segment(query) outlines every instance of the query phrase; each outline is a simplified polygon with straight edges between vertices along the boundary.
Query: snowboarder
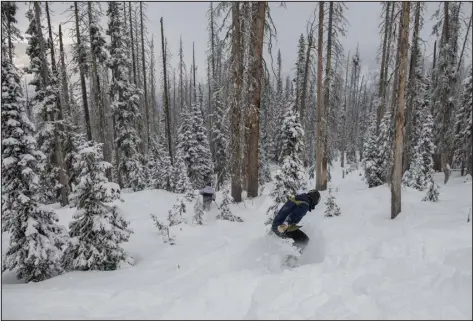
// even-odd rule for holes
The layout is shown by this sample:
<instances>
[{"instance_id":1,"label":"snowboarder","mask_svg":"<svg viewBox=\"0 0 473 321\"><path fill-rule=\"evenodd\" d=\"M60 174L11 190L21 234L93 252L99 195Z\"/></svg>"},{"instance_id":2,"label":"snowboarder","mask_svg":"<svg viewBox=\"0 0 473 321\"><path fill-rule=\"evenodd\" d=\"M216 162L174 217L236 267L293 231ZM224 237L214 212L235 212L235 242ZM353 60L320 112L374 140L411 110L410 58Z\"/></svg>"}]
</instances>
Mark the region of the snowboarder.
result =
<instances>
[{"instance_id":1,"label":"snowboarder","mask_svg":"<svg viewBox=\"0 0 473 321\"><path fill-rule=\"evenodd\" d=\"M320 200L320 194L316 189L308 191L310 192L293 196L289 196L287 201L274 218L272 226L272 231L281 238L290 238L294 240L294 245L299 248L301 253L308 243L309 242L309 238L304 232L299 229L302 226L295 225L306 215L307 211L312 211L319 202Z\"/></svg>"},{"instance_id":2,"label":"snowboarder","mask_svg":"<svg viewBox=\"0 0 473 321\"><path fill-rule=\"evenodd\" d=\"M216 199L216 196L214 190L209 183L204 188L199 191L199 192L203 197L203 209L209 212L211 203Z\"/></svg>"}]
</instances>

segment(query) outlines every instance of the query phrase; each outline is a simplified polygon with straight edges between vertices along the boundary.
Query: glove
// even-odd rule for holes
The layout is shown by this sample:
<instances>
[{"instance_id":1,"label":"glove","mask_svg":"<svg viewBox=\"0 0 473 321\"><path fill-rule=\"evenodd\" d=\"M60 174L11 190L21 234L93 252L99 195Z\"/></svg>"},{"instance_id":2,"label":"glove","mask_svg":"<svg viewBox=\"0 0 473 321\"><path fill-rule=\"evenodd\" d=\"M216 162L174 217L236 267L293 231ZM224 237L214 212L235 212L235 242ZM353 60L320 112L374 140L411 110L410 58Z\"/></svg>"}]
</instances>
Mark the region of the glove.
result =
<instances>
[{"instance_id":1,"label":"glove","mask_svg":"<svg viewBox=\"0 0 473 321\"><path fill-rule=\"evenodd\" d=\"M287 225L289 224L281 224L283 225L279 225L277 228L278 232L280 233L284 233L289 226Z\"/></svg>"}]
</instances>

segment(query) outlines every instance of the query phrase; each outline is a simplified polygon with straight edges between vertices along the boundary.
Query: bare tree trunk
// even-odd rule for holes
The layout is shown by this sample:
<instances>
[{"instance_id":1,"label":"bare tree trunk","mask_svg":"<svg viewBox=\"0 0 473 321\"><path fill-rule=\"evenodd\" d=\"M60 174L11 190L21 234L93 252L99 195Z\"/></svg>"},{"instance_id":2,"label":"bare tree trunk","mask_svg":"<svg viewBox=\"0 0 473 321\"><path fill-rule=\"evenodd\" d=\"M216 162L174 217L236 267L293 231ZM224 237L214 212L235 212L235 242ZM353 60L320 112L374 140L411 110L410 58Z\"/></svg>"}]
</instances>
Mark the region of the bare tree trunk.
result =
<instances>
[{"instance_id":1,"label":"bare tree trunk","mask_svg":"<svg viewBox=\"0 0 473 321\"><path fill-rule=\"evenodd\" d=\"M193 71L192 69L193 75L193 84L194 100L197 105L197 91L196 82L196 78L195 71L196 73L195 56L195 44L193 41Z\"/></svg>"},{"instance_id":2,"label":"bare tree trunk","mask_svg":"<svg viewBox=\"0 0 473 321\"><path fill-rule=\"evenodd\" d=\"M64 159L63 154L62 145L59 139L57 131L54 131L54 153L56 166L60 167L59 168L59 181L61 185L60 192L60 203L62 207L68 204L68 196L69 192L68 187L68 178L66 174L64 163ZM48 42L50 46L51 66L53 75L57 81L59 80L55 56L52 33L49 8L48 2L45 2L46 6L46 10L48 26L49 40ZM59 122L59 127L60 131L63 131L63 125L61 125L63 118L62 111L62 107L59 98L56 102L56 115L55 120Z\"/></svg>"},{"instance_id":3,"label":"bare tree trunk","mask_svg":"<svg viewBox=\"0 0 473 321\"><path fill-rule=\"evenodd\" d=\"M240 48L241 44L240 23L240 2L232 2L232 76L234 84L233 89L233 96L231 100L231 109L232 113L231 124L232 129L231 144L231 153L232 157L231 172L231 195L235 202L241 202L242 198L241 197L242 190L241 181L241 156L240 135L241 107L241 86L243 71L243 67Z\"/></svg>"},{"instance_id":4,"label":"bare tree trunk","mask_svg":"<svg viewBox=\"0 0 473 321\"><path fill-rule=\"evenodd\" d=\"M146 130L145 149L145 153L147 150L149 145L150 129L150 116L148 100L147 86L146 71L145 55L144 44L144 36L143 13L143 8L142 4L144 2L140 1L140 13L141 31L141 35L142 57L142 65L144 85L144 95L146 115Z\"/></svg>"},{"instance_id":5,"label":"bare tree trunk","mask_svg":"<svg viewBox=\"0 0 473 321\"><path fill-rule=\"evenodd\" d=\"M398 47L398 54L400 58L399 73L399 90L398 105L396 113L395 134L395 140L394 159L392 173L391 196L391 219L394 219L401 211L401 187L402 169L403 137L404 112L405 104L405 96L406 78L408 59L409 16L410 2L403 2L400 29L400 43Z\"/></svg>"},{"instance_id":6,"label":"bare tree trunk","mask_svg":"<svg viewBox=\"0 0 473 321\"><path fill-rule=\"evenodd\" d=\"M82 98L86 125L87 137L88 140L92 140L92 136L89 111L87 97L87 92L85 78L85 72L83 66L85 62L84 60L85 58L83 54L79 52L79 62L80 80L82 92ZM77 45L80 49L81 45L81 41L79 23L79 19L77 3L78 2L74 2L75 14L76 29Z\"/></svg>"},{"instance_id":7,"label":"bare tree trunk","mask_svg":"<svg viewBox=\"0 0 473 321\"><path fill-rule=\"evenodd\" d=\"M263 44L264 36L264 25L267 2L254 2L252 6L253 14L253 20L252 27L254 34L251 45L254 53L251 72L252 73L253 91L252 103L250 107L249 116L250 121L249 134L250 138L249 140L248 157L249 161L248 176L248 197L257 197L258 193L259 156L259 138L260 122L259 118L261 101L262 65Z\"/></svg>"},{"instance_id":8,"label":"bare tree trunk","mask_svg":"<svg viewBox=\"0 0 473 321\"><path fill-rule=\"evenodd\" d=\"M419 32L420 20L421 2L416 2L414 26L414 29L412 37L411 57L410 62L409 74L408 89L407 87L408 95L408 101L406 107L406 119L404 141L404 147L402 172L404 173L409 167L411 160L412 145L411 138L413 123L413 98L415 94L416 82L417 81L416 76L415 69L417 65L418 47L418 36Z\"/></svg>"},{"instance_id":9,"label":"bare tree trunk","mask_svg":"<svg viewBox=\"0 0 473 321\"><path fill-rule=\"evenodd\" d=\"M347 61L345 79L345 83L344 104L344 109L342 119L342 126L341 130L342 132L341 153L341 158L342 178L346 177L345 176L345 172L344 167L345 163L346 143L346 120L347 106L348 100L347 102L348 82L349 65L350 57L350 52L347 57Z\"/></svg>"},{"instance_id":10,"label":"bare tree trunk","mask_svg":"<svg viewBox=\"0 0 473 321\"><path fill-rule=\"evenodd\" d=\"M444 129L448 125L452 111L447 104L446 106L442 106L442 124L443 132L441 135L441 139L440 143L441 149L441 153L440 157L441 163L441 167L444 173L444 185L448 182L450 175L451 170L449 164L449 146L447 146L447 136L446 138L447 130ZM441 48L445 46L449 41L450 34L449 29L449 2L444 2L444 20L442 36Z\"/></svg>"},{"instance_id":11,"label":"bare tree trunk","mask_svg":"<svg viewBox=\"0 0 473 321\"><path fill-rule=\"evenodd\" d=\"M62 37L62 28L60 23L59 25L59 38L60 50L61 70L61 74L62 92L63 100L62 105L64 108L63 113L64 111L65 117L65 118L70 117L70 101L67 80L67 76L65 60L65 56Z\"/></svg>"},{"instance_id":12,"label":"bare tree trunk","mask_svg":"<svg viewBox=\"0 0 473 321\"><path fill-rule=\"evenodd\" d=\"M133 82L136 86L137 82L137 79L135 59L135 52L134 47L135 47L133 34L133 30L132 13L131 1L129 1L129 14L130 34L130 44L132 55L132 60L133 78Z\"/></svg>"},{"instance_id":13,"label":"bare tree trunk","mask_svg":"<svg viewBox=\"0 0 473 321\"><path fill-rule=\"evenodd\" d=\"M327 47L326 77L325 80L325 94L323 103L324 109L324 119L323 124L323 148L322 171L322 188L324 191L327 187L328 157L328 150L329 146L328 142L329 124L330 111L332 107L330 104L330 87L332 79L331 71L332 47L332 39L333 8L333 0L329 4L328 34Z\"/></svg>"},{"instance_id":14,"label":"bare tree trunk","mask_svg":"<svg viewBox=\"0 0 473 321\"><path fill-rule=\"evenodd\" d=\"M389 31L388 25L390 20L389 14L391 2L387 2L386 5L387 6L385 16L385 29L383 43L382 56L380 72L379 87L379 103L377 112L376 133L379 134L379 127L381 120L384 115L385 109L385 96L386 86L385 81L386 76L385 71L386 64L388 63L386 59L387 54L387 50L388 29Z\"/></svg>"},{"instance_id":15,"label":"bare tree trunk","mask_svg":"<svg viewBox=\"0 0 473 321\"><path fill-rule=\"evenodd\" d=\"M388 89L389 83L388 78L389 80L388 74L390 62L391 47L392 37L393 32L392 31L393 27L395 24L395 17L394 13L396 5L396 2L391 2L391 14L390 12L388 27L389 25L386 53L386 58L384 74L385 83L384 84L384 91L385 89L384 96L383 107L384 109L383 114L384 116L384 112L388 106L387 102L388 98L388 95L386 91Z\"/></svg>"},{"instance_id":16,"label":"bare tree trunk","mask_svg":"<svg viewBox=\"0 0 473 321\"><path fill-rule=\"evenodd\" d=\"M472 16L470 16L469 23L466 32L465 38L463 44L462 49L458 63L457 68L457 72L458 74L462 61L462 57L463 59L464 52L469 35L469 32L471 28L472 22Z\"/></svg>"},{"instance_id":17,"label":"bare tree trunk","mask_svg":"<svg viewBox=\"0 0 473 321\"><path fill-rule=\"evenodd\" d=\"M168 144L169 153L171 161L171 164L173 164L172 142L171 139L171 131L170 116L169 103L167 79L167 75L166 52L164 42L164 35L163 18L161 17L160 21L161 27L162 49L163 64L164 86L165 90L164 91L164 107L166 115L166 129Z\"/></svg>"},{"instance_id":18,"label":"bare tree trunk","mask_svg":"<svg viewBox=\"0 0 473 321\"><path fill-rule=\"evenodd\" d=\"M317 83L317 113L316 130L317 132L316 137L317 141L316 148L316 190L325 190L327 182L326 177L326 163L325 166L325 174L323 164L325 155L324 150L324 134L325 136L323 121L324 121L323 116L325 115L324 108L322 87L323 57L322 58L323 50L323 31L324 9L324 3L322 0L319 4L319 19L318 42L318 46Z\"/></svg>"}]
</instances>

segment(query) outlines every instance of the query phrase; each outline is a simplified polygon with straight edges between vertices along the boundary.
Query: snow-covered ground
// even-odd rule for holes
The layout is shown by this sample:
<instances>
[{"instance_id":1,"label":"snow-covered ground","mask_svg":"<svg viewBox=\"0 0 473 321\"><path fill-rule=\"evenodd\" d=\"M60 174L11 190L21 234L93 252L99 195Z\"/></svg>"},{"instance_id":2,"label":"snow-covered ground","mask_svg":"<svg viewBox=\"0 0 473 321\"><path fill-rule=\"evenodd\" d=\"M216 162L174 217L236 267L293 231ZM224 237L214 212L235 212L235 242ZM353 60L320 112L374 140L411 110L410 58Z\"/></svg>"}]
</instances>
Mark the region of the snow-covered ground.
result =
<instances>
[{"instance_id":1,"label":"snow-covered ground","mask_svg":"<svg viewBox=\"0 0 473 321\"><path fill-rule=\"evenodd\" d=\"M274 237L267 235L264 223L266 210L271 202L268 185L262 196L239 205L231 205L233 213L242 217L245 223L216 221L217 210L214 203L204 226L182 225L171 229L176 238L176 245L163 244L150 217L151 213L164 218L178 195L156 190L124 194L121 207L127 214L134 232L125 247L135 259L135 266L111 272L71 272L39 283L19 284L11 272L2 274L2 318L7 319L472 319L472 228L467 219L472 203L472 185L455 173L446 186L441 173L436 174L436 180L441 187L439 203L421 202L425 193L403 188L402 213L394 220L390 220L390 191L388 185L369 190L356 171L342 180L337 169L332 170L333 186L340 189L335 195L342 212L340 217L324 218L324 199L328 192L322 192L323 202L300 222L312 241L299 261L301 266L291 269L281 268L281 261L286 251ZM74 209L57 209L62 224L67 225ZM2 234L3 251L8 247L7 238Z\"/></svg>"}]
</instances>

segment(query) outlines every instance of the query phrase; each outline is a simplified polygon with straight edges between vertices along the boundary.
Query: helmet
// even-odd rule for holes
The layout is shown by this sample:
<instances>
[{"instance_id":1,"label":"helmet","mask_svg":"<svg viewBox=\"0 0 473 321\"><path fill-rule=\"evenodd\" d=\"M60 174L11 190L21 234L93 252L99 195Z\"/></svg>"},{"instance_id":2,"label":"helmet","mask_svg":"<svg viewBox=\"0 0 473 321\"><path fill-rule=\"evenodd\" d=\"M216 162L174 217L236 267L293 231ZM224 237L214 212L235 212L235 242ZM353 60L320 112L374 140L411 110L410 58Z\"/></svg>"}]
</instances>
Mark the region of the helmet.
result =
<instances>
[{"instance_id":1,"label":"helmet","mask_svg":"<svg viewBox=\"0 0 473 321\"><path fill-rule=\"evenodd\" d=\"M308 192L307 195L309 199L312 204L311 209L315 208L315 207L319 202L321 197L319 192L317 190L313 189Z\"/></svg>"}]
</instances>

